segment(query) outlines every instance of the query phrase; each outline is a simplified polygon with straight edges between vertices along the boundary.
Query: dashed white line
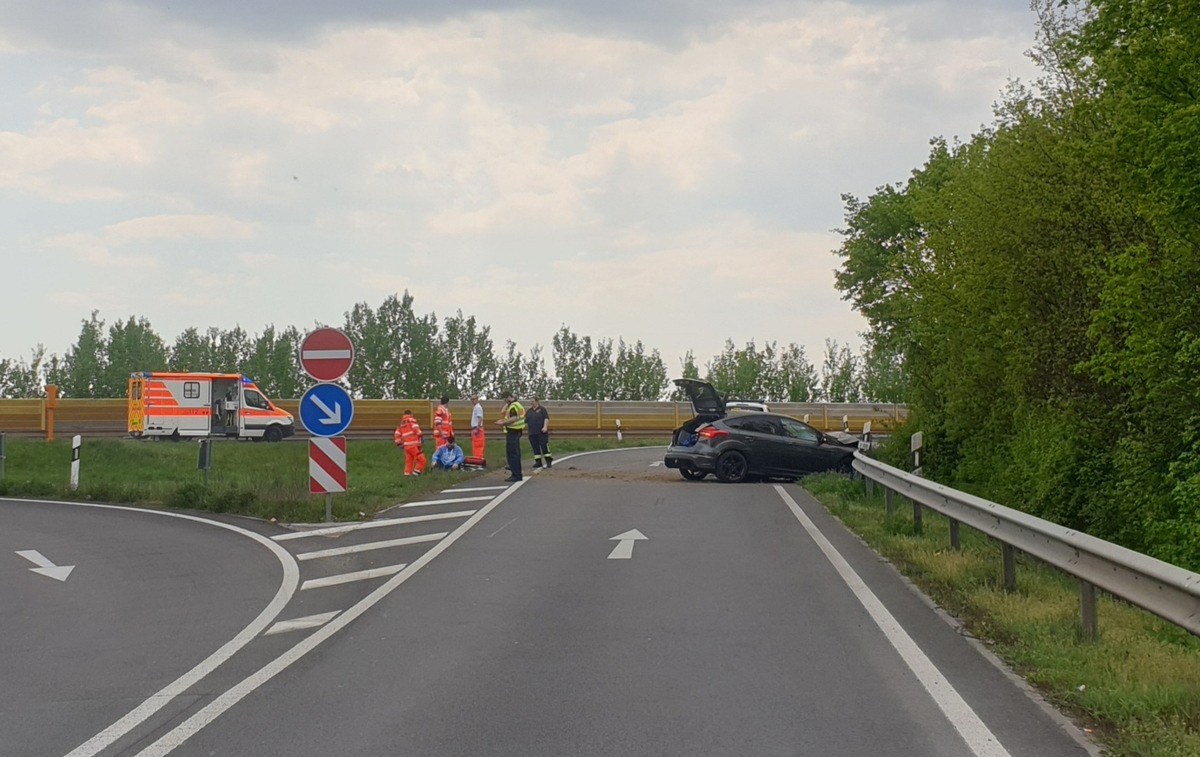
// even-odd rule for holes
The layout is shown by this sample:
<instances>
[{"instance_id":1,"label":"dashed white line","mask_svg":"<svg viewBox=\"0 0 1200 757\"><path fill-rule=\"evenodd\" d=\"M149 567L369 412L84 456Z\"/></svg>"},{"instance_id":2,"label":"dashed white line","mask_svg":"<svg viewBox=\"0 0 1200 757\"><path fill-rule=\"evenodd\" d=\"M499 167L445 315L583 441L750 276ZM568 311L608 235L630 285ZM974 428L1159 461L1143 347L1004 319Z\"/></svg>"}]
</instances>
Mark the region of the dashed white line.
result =
<instances>
[{"instance_id":1,"label":"dashed white line","mask_svg":"<svg viewBox=\"0 0 1200 757\"><path fill-rule=\"evenodd\" d=\"M314 536L321 536L341 534L361 530L390 526L449 519L470 517L476 510L461 511L388 519L330 527L319 528L310 530L284 534L271 537L274 541L282 541L299 539Z\"/></svg>"},{"instance_id":2,"label":"dashed white line","mask_svg":"<svg viewBox=\"0 0 1200 757\"><path fill-rule=\"evenodd\" d=\"M391 575L399 572L405 568L405 564L394 565L335 575L317 579L312 579L305 581L301 584L300 589L305 590L321 588Z\"/></svg>"},{"instance_id":3,"label":"dashed white line","mask_svg":"<svg viewBox=\"0 0 1200 757\"><path fill-rule=\"evenodd\" d=\"M323 626L338 615L340 611L334 611L321 614L277 622L262 635L266 636Z\"/></svg>"},{"instance_id":4,"label":"dashed white line","mask_svg":"<svg viewBox=\"0 0 1200 757\"><path fill-rule=\"evenodd\" d=\"M410 503L402 505L401 508L405 508L434 505L492 500L494 496L475 496L477 497L452 498L437 500L428 500Z\"/></svg>"},{"instance_id":5,"label":"dashed white line","mask_svg":"<svg viewBox=\"0 0 1200 757\"><path fill-rule=\"evenodd\" d=\"M437 533L375 542L303 553L296 555L296 560L305 561L329 557L400 546L430 542L439 541L448 535L448 532Z\"/></svg>"}]
</instances>

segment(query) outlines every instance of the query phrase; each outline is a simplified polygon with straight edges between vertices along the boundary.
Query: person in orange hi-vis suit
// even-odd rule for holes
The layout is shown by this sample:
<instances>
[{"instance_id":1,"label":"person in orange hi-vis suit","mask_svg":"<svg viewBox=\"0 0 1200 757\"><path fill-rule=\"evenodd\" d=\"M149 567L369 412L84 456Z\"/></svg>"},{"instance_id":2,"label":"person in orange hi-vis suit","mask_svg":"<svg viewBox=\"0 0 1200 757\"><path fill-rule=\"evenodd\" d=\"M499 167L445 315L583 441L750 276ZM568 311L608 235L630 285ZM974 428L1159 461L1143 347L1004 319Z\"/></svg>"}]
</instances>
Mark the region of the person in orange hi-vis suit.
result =
<instances>
[{"instance_id":1,"label":"person in orange hi-vis suit","mask_svg":"<svg viewBox=\"0 0 1200 757\"><path fill-rule=\"evenodd\" d=\"M405 454L405 476L419 476L425 469L427 460L422 448L423 436L421 428L410 410L405 410L399 426L395 429L394 438L395 446L403 446Z\"/></svg>"},{"instance_id":2,"label":"person in orange hi-vis suit","mask_svg":"<svg viewBox=\"0 0 1200 757\"><path fill-rule=\"evenodd\" d=\"M444 395L440 399L440 403L435 412L433 421L434 425L433 431L435 446L435 450L446 444L449 437L454 435L452 419L448 405L450 398Z\"/></svg>"}]
</instances>

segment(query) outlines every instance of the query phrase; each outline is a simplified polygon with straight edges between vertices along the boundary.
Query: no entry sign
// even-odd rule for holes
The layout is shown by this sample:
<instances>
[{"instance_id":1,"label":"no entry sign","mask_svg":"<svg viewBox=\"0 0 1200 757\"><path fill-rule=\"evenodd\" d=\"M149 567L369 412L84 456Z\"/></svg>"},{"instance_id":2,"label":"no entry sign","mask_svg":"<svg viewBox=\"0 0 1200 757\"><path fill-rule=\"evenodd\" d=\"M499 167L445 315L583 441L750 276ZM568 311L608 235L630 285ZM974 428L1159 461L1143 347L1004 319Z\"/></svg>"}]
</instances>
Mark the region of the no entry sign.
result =
<instances>
[{"instance_id":1,"label":"no entry sign","mask_svg":"<svg viewBox=\"0 0 1200 757\"><path fill-rule=\"evenodd\" d=\"M353 362L353 348L350 340L344 333L337 329L325 327L312 331L306 336L301 345L300 356L302 366L308 375L319 381L334 381L346 374Z\"/></svg>"}]
</instances>

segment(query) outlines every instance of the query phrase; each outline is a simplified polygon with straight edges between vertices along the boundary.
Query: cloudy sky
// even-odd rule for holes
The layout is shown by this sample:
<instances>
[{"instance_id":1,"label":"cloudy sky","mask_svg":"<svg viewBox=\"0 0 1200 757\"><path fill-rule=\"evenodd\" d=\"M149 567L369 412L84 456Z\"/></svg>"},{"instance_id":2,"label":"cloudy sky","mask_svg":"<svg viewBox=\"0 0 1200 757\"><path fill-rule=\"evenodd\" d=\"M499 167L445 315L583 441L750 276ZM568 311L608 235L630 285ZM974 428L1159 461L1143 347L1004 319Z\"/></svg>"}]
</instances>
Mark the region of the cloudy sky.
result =
<instances>
[{"instance_id":1,"label":"cloudy sky","mask_svg":"<svg viewBox=\"0 0 1200 757\"><path fill-rule=\"evenodd\" d=\"M168 342L185 328L337 325L356 301L376 305L407 288L418 312L471 314L526 352L565 324L578 334L641 341L661 351L672 374L689 348L703 365L728 339L801 343L818 366L826 337L858 349L864 324L832 286L845 192L864 197L879 185L900 181L925 160L931 136L967 137L986 123L1007 78L1030 79L1035 20L1025 0L845 0L841 2L694 0L521 1L301 0L284 4L262 0L0 0L0 357L25 358L36 343L62 355L93 308L107 321L143 315Z\"/></svg>"}]
</instances>

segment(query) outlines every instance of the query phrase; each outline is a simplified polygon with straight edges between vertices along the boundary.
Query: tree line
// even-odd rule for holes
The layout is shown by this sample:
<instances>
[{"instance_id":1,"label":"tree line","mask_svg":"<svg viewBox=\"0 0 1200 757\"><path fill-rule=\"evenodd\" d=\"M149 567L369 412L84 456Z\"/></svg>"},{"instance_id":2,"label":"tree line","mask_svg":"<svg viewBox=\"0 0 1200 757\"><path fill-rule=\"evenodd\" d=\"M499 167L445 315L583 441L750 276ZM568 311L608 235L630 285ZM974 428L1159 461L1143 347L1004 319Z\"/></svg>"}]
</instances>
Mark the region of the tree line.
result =
<instances>
[{"instance_id":1,"label":"tree line","mask_svg":"<svg viewBox=\"0 0 1200 757\"><path fill-rule=\"evenodd\" d=\"M669 372L658 350L637 342L580 336L564 325L552 336L549 356L538 343L524 352L510 339L498 350L489 327L459 311L440 320L435 313L418 313L410 293L389 296L376 307L360 302L346 312L341 327L355 344L355 361L344 380L351 392L359 398L463 398L475 392L494 398L510 390L521 396L568 400L658 400L673 396L669 379L677 376L702 377L691 351L676 372ZM251 377L271 398L298 398L312 381L303 374L298 351L305 334L292 325L279 330L271 324L253 335L243 329L187 328L168 344L144 317L133 316L107 324L95 310L82 324L78 339L61 357L39 345L28 360L0 358L0 397L42 397L46 383L57 385L62 397L117 398L126 396L128 378L132 372L171 370L240 373ZM802 346L767 342L760 348L752 341L740 349L728 340L723 351L705 364L703 376L728 396L771 401L896 401L903 385L895 359L881 365L871 353L859 355L829 339L820 370L809 361Z\"/></svg>"},{"instance_id":2,"label":"tree line","mask_svg":"<svg viewBox=\"0 0 1200 757\"><path fill-rule=\"evenodd\" d=\"M947 483L963 482L987 491L1006 504L1185 566L1200 568L1200 99L1200 17L1193 4L1151 0L1036 1L1039 34L1031 54L1043 73L1034 84L1011 84L996 107L994 122L966 141L933 140L929 157L905 182L881 187L865 200L846 195L837 287L868 319L870 348L895 355L904 370L911 423L925 432L928 468Z\"/></svg>"}]
</instances>

